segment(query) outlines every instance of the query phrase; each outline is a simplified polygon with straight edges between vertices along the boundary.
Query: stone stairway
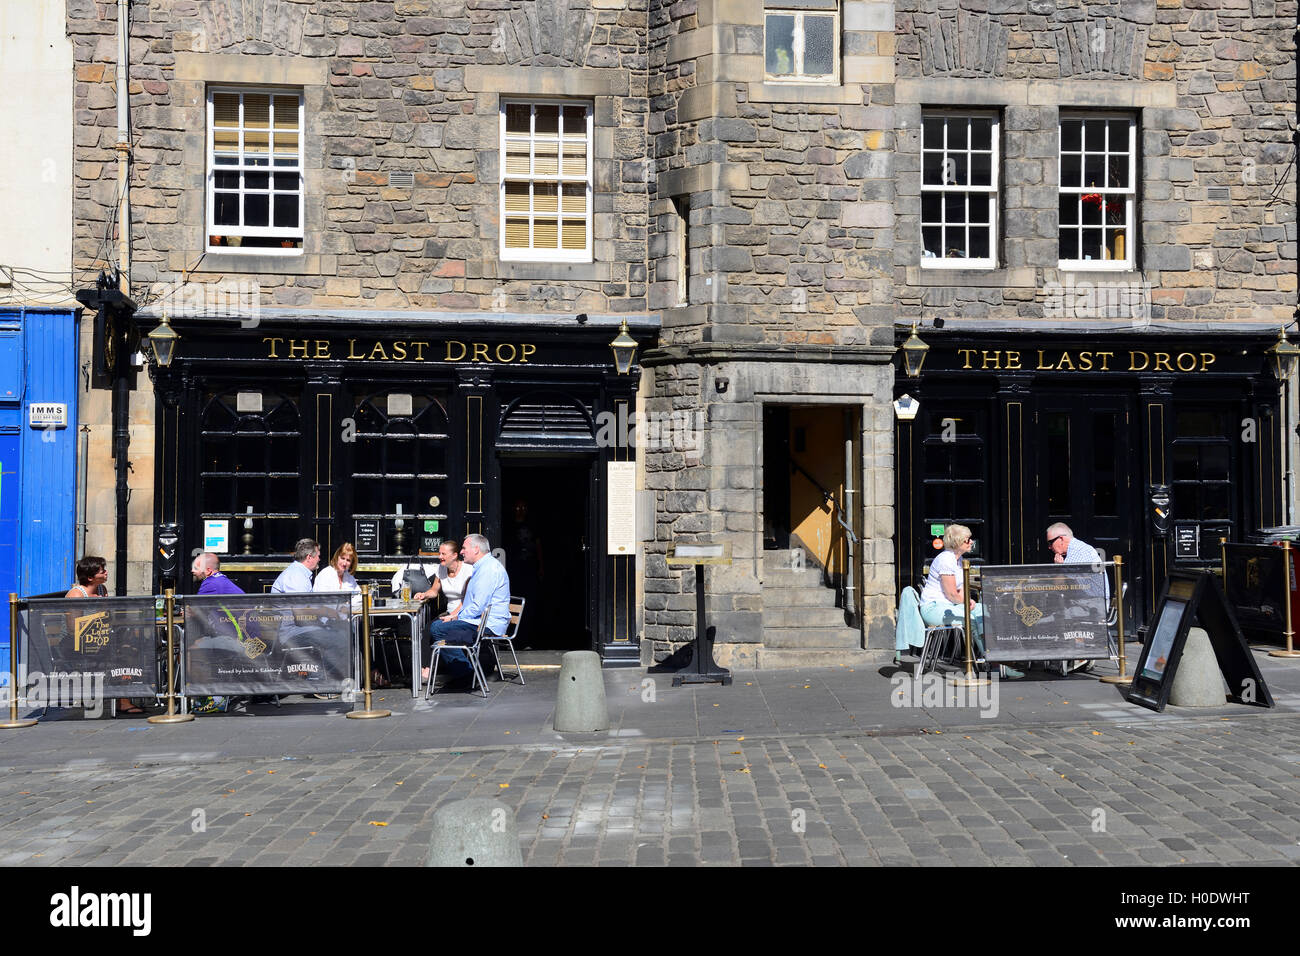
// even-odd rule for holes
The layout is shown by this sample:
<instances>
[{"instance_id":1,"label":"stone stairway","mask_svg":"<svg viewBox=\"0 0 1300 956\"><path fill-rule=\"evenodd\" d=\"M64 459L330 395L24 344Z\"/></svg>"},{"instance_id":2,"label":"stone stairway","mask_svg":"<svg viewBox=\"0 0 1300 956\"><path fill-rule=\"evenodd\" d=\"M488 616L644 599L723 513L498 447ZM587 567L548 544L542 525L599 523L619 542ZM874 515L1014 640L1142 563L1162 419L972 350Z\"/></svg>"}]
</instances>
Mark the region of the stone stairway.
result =
<instances>
[{"instance_id":1,"label":"stone stairway","mask_svg":"<svg viewBox=\"0 0 1300 956\"><path fill-rule=\"evenodd\" d=\"M763 552L763 643L757 651L757 668L764 669L803 667L831 667L841 665L867 665L881 656L863 649L860 630L846 625L844 609L836 607L836 590L823 584L822 571L815 566L793 569L790 549Z\"/></svg>"}]
</instances>

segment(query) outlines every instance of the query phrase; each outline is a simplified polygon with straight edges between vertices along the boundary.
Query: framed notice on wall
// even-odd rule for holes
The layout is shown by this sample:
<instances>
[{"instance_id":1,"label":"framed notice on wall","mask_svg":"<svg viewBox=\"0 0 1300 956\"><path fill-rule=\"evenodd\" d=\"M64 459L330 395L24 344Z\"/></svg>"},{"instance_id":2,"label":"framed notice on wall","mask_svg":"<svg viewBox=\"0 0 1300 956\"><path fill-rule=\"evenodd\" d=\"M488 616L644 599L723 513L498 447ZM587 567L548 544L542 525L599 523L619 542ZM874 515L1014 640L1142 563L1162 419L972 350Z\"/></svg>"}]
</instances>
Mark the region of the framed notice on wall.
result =
<instances>
[{"instance_id":1,"label":"framed notice on wall","mask_svg":"<svg viewBox=\"0 0 1300 956\"><path fill-rule=\"evenodd\" d=\"M635 462L611 462L607 466L607 550L609 555L633 556L636 552L635 487Z\"/></svg>"}]
</instances>

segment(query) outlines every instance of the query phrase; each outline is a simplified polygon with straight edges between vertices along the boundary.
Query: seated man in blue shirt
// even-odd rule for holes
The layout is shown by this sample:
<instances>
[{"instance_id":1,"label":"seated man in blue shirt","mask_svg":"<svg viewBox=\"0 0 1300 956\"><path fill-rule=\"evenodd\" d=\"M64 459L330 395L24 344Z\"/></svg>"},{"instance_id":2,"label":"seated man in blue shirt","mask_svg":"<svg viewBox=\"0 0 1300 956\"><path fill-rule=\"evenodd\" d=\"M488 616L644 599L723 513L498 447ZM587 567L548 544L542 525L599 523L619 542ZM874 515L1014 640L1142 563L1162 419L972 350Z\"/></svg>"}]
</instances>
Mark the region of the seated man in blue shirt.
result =
<instances>
[{"instance_id":1,"label":"seated man in blue shirt","mask_svg":"<svg viewBox=\"0 0 1300 956\"><path fill-rule=\"evenodd\" d=\"M475 642L480 621L486 615L486 633L496 635L503 634L510 620L510 583L505 567L491 555L488 538L472 533L463 540L462 556L473 568L462 603L454 615L446 615L431 625L431 637L434 644L469 646ZM457 650L451 653L449 674L457 686L465 686L473 670L464 651ZM429 681L430 668L422 668L421 680Z\"/></svg>"},{"instance_id":2,"label":"seated man in blue shirt","mask_svg":"<svg viewBox=\"0 0 1300 956\"><path fill-rule=\"evenodd\" d=\"M295 544L294 560L277 578L270 589L272 593L284 593L313 592L312 578L320 560L320 546L314 539L305 538L300 540Z\"/></svg>"}]
</instances>

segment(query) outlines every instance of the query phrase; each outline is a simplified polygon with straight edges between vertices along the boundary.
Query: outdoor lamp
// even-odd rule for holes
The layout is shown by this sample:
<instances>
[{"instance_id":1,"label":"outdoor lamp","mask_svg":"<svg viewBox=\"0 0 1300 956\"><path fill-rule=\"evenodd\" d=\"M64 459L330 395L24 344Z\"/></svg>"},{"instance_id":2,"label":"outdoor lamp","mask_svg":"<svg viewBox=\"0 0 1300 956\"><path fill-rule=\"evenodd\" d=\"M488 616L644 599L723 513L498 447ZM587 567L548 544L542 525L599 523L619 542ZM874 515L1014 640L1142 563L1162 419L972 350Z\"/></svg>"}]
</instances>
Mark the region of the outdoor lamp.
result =
<instances>
[{"instance_id":1,"label":"outdoor lamp","mask_svg":"<svg viewBox=\"0 0 1300 956\"><path fill-rule=\"evenodd\" d=\"M164 311L159 325L147 334L153 350L156 364L165 369L171 365L174 355L175 346L180 337L170 326L166 312Z\"/></svg>"},{"instance_id":2,"label":"outdoor lamp","mask_svg":"<svg viewBox=\"0 0 1300 956\"><path fill-rule=\"evenodd\" d=\"M614 354L615 363L618 374L629 374L638 345L635 339L630 336L626 320L623 320L618 336L610 343L610 347Z\"/></svg>"},{"instance_id":3,"label":"outdoor lamp","mask_svg":"<svg viewBox=\"0 0 1300 956\"><path fill-rule=\"evenodd\" d=\"M1300 354L1300 347L1292 343L1286 338L1284 326L1279 333L1279 339L1267 352L1273 364L1274 373L1281 382L1288 379Z\"/></svg>"},{"instance_id":4,"label":"outdoor lamp","mask_svg":"<svg viewBox=\"0 0 1300 956\"><path fill-rule=\"evenodd\" d=\"M914 378L920 375L927 354L930 348L917 334L917 323L913 323L911 335L901 346L903 354L904 364L907 377Z\"/></svg>"}]
</instances>

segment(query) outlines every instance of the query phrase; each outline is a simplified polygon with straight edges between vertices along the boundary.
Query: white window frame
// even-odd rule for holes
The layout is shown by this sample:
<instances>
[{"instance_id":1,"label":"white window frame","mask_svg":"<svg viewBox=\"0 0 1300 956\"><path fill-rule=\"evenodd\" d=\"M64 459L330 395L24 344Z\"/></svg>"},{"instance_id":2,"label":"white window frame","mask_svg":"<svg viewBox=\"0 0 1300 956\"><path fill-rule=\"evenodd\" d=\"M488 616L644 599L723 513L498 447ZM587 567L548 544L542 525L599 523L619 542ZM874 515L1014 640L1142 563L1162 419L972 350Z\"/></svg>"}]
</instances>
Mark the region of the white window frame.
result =
<instances>
[{"instance_id":1,"label":"white window frame","mask_svg":"<svg viewBox=\"0 0 1300 956\"><path fill-rule=\"evenodd\" d=\"M304 95L301 89L290 88L211 86L206 91L206 201L204 249L220 253L297 256L304 254L305 238L304 163L305 119ZM298 178L298 225L296 229L271 226L219 225L214 222L216 203L215 179L217 172L239 172L239 210L243 219L245 194L268 194L268 216L274 217L274 176L296 173ZM244 163L244 97L251 94L272 96L266 166L254 166ZM215 134L214 98L218 94L235 94L240 96L239 161L233 164L216 165L214 144ZM296 96L298 101L296 133L298 144L296 167L274 165L274 138L276 134L274 119L274 97ZM300 246L289 249L276 246L248 247L210 244L213 235L244 238L250 236L297 240ZM244 176L249 171L268 174L271 178L267 190L246 190Z\"/></svg>"},{"instance_id":2,"label":"white window frame","mask_svg":"<svg viewBox=\"0 0 1300 956\"><path fill-rule=\"evenodd\" d=\"M1137 115L1133 113L1061 109L1058 125L1058 188L1060 196L1072 195L1078 197L1079 211L1078 224L1068 227L1058 224L1058 267L1062 269L1094 271L1133 271L1135 267L1137 149ZM1128 123L1128 187L1091 186L1086 184L1078 187L1060 184L1065 151L1061 126L1065 121L1097 119L1106 121L1106 136L1103 168L1109 170L1110 142L1110 122L1125 119ZM1104 206L1109 196L1123 195L1125 204L1125 257L1121 259L1066 259L1060 257L1059 235L1063 228L1074 228L1078 233L1082 253L1082 229L1089 228L1082 225L1082 195L1101 194L1103 198L1103 250L1107 249L1105 241ZM1082 170L1086 170L1087 156L1097 154L1087 149L1087 139L1081 141L1080 161Z\"/></svg>"},{"instance_id":3,"label":"white window frame","mask_svg":"<svg viewBox=\"0 0 1300 956\"><path fill-rule=\"evenodd\" d=\"M999 234L1000 140L1000 115L997 111L979 110L923 109L920 136L921 160L919 176L921 203L918 213L918 231L921 267L929 269L995 269L998 264ZM988 200L989 256L964 258L929 257L925 255L924 228L937 226L944 227L945 223L927 223L924 217L924 201L927 194L940 196L941 217L946 209L945 196L950 193L987 194ZM940 152L945 163L952 153L965 153L967 178L970 178L972 152L984 152L972 150L969 132L969 121L976 118L992 120L990 182L988 186L952 183L925 184L925 158L927 153ZM931 118L941 118L945 121L943 143L939 150L925 147L924 121ZM968 132L965 149L948 149L949 121L953 119L966 120ZM965 224L968 231L972 223L968 217ZM965 247L969 250L969 231Z\"/></svg>"},{"instance_id":4,"label":"white window frame","mask_svg":"<svg viewBox=\"0 0 1300 956\"><path fill-rule=\"evenodd\" d=\"M499 107L500 178L499 193L499 256L502 261L569 262L593 262L594 150L594 105L591 101L535 98L502 98ZM560 247L555 249L506 248L507 223L506 202L507 166L507 144L506 119L508 106L530 106L529 151L529 175L527 180L509 176L510 181L525 181L529 183L529 232L531 245L536 214L534 209L532 184L538 181L535 170L536 106L558 106L560 110L559 128L560 144L560 159L555 177L541 177L543 182L556 182L560 187L557 191L557 237ZM565 107L581 107L585 109L586 167L584 174L579 176L565 174L563 161L564 111ZM586 246L581 250L564 250L563 245L563 220L579 218L563 213L563 185L567 184L584 183L586 188L585 231Z\"/></svg>"},{"instance_id":5,"label":"white window frame","mask_svg":"<svg viewBox=\"0 0 1300 956\"><path fill-rule=\"evenodd\" d=\"M832 7L799 9L785 8L778 6L764 8L764 29L763 54L765 82L826 85L838 85L841 63L841 21L839 3ZM804 16L831 17L832 21L833 48L831 74L806 76L803 71L805 48ZM769 18L775 16L794 16L793 39L793 72L789 74L778 74L767 71L767 35Z\"/></svg>"}]
</instances>

